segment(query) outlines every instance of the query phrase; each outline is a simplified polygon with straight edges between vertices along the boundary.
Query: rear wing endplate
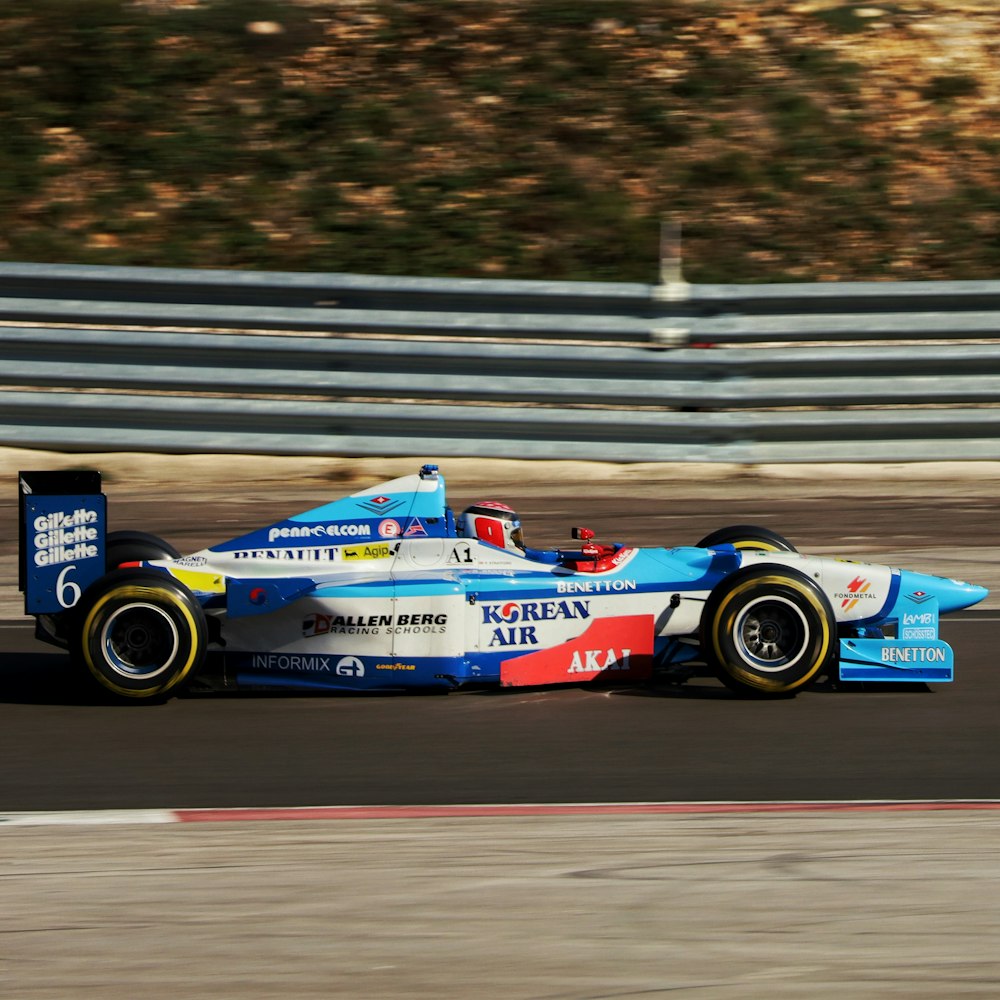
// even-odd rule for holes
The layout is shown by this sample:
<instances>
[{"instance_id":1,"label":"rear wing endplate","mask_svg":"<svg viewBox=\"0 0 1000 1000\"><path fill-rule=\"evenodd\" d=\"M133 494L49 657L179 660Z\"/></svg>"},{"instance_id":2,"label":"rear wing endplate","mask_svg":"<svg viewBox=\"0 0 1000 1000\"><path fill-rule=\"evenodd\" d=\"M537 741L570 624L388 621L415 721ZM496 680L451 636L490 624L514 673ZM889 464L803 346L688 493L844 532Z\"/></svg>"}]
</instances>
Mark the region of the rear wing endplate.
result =
<instances>
[{"instance_id":1,"label":"rear wing endplate","mask_svg":"<svg viewBox=\"0 0 1000 1000\"><path fill-rule=\"evenodd\" d=\"M99 471L19 472L19 590L25 594L25 614L56 614L74 607L87 586L105 574L106 499L102 491Z\"/></svg>"}]
</instances>

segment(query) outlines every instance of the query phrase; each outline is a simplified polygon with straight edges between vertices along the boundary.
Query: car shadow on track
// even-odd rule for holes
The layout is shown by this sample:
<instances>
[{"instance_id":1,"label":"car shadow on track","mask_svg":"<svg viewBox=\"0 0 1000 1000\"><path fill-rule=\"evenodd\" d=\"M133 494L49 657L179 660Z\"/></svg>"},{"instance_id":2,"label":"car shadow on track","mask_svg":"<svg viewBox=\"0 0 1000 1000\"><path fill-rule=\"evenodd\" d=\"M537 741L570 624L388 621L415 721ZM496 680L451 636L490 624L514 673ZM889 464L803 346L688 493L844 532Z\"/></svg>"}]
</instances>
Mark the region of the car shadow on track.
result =
<instances>
[{"instance_id":1,"label":"car shadow on track","mask_svg":"<svg viewBox=\"0 0 1000 1000\"><path fill-rule=\"evenodd\" d=\"M264 690L203 690L194 685L160 699L124 699L105 691L90 679L82 668L73 664L68 654L59 652L0 653L0 704L101 706L116 705L134 707L162 704L171 697L198 699L236 699L324 697L369 699L374 698L412 698L433 695L437 696L502 698L522 696L525 691L557 690L555 688L479 687L450 692L442 688L387 691L316 691L268 689ZM584 684L565 686L602 693L606 695L689 700L739 700L740 696L720 685L710 681L685 685L655 684L626 687L596 684Z\"/></svg>"},{"instance_id":2,"label":"car shadow on track","mask_svg":"<svg viewBox=\"0 0 1000 1000\"><path fill-rule=\"evenodd\" d=\"M162 704L174 696L197 699L220 698L344 697L353 698L417 697L430 694L445 696L448 690L370 691L363 692L282 690L204 691L183 689L162 698L145 700L118 698L100 688L64 653L18 653L0 653L0 704L148 707ZM712 680L699 678L685 684L655 682L628 687L596 684L572 685L578 690L588 690L609 696L704 701L791 700L796 693L780 696L739 694ZM872 693L927 693L933 690L924 684L847 684L824 680L808 689L807 694ZM515 687L501 688L483 687L454 692L453 696L502 698L522 695L527 690L537 691L544 689Z\"/></svg>"},{"instance_id":3,"label":"car shadow on track","mask_svg":"<svg viewBox=\"0 0 1000 1000\"><path fill-rule=\"evenodd\" d=\"M157 702L140 702L119 700L104 692L73 664L66 653L18 653L0 653L0 704L71 706L149 705Z\"/></svg>"},{"instance_id":4,"label":"car shadow on track","mask_svg":"<svg viewBox=\"0 0 1000 1000\"><path fill-rule=\"evenodd\" d=\"M925 683L843 682L824 678L802 690L784 694L750 693L740 693L730 690L720 683L716 684L710 681L697 681L682 685L652 684L640 687L608 689L608 693L617 696L683 699L687 700L774 701L791 700L801 695L841 695L853 693L876 694L930 694L934 689Z\"/></svg>"},{"instance_id":5,"label":"car shadow on track","mask_svg":"<svg viewBox=\"0 0 1000 1000\"><path fill-rule=\"evenodd\" d=\"M683 700L722 701L736 701L759 700L753 696L741 694L730 690L720 683L707 681L682 684L651 684L629 688L604 689L612 696L672 699ZM761 695L759 699L774 700L786 700L794 697L794 694L777 696L771 695Z\"/></svg>"}]
</instances>

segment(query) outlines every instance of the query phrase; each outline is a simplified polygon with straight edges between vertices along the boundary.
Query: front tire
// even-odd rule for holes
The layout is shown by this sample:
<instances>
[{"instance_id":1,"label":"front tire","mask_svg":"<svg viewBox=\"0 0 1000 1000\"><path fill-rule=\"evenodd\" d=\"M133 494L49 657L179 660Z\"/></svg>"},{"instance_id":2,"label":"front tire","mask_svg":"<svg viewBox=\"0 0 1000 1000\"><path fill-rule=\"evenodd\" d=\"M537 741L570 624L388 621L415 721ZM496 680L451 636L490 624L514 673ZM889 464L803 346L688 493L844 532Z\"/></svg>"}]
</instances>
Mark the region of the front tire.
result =
<instances>
[{"instance_id":1,"label":"front tire","mask_svg":"<svg viewBox=\"0 0 1000 1000\"><path fill-rule=\"evenodd\" d=\"M836 622L829 601L814 580L795 569L775 566L755 566L737 572L720 583L706 602L701 625L702 652L707 663L726 686L745 694L785 695L794 693L818 677L829 666L836 649Z\"/></svg>"},{"instance_id":2,"label":"front tire","mask_svg":"<svg viewBox=\"0 0 1000 1000\"><path fill-rule=\"evenodd\" d=\"M736 525L719 529L706 536L697 543L698 548L714 548L722 544L732 545L739 550L753 550L775 552L797 552L795 546L779 534L767 528L751 525Z\"/></svg>"},{"instance_id":3,"label":"front tire","mask_svg":"<svg viewBox=\"0 0 1000 1000\"><path fill-rule=\"evenodd\" d=\"M157 697L173 688L194 672L203 660L207 642L206 619L201 605L189 589L173 578L148 570L126 568L113 571L88 588L80 602L74 633L74 652L98 683L116 695L137 699Z\"/></svg>"}]
</instances>

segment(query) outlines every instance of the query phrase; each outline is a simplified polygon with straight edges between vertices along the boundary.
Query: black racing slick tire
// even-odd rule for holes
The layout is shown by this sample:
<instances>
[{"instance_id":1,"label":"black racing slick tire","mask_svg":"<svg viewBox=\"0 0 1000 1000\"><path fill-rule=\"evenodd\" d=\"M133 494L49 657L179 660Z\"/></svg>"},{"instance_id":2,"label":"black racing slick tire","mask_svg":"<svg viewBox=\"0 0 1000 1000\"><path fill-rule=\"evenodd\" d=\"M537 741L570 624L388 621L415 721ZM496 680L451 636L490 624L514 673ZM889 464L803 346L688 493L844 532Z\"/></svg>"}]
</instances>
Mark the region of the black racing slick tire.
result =
<instances>
[{"instance_id":1,"label":"black racing slick tire","mask_svg":"<svg viewBox=\"0 0 1000 1000\"><path fill-rule=\"evenodd\" d=\"M136 699L160 697L192 675L203 660L207 643L206 619L200 603L188 588L173 578L149 570L126 568L112 571L87 589L76 611L73 652L99 684L116 695Z\"/></svg>"},{"instance_id":2,"label":"black racing slick tire","mask_svg":"<svg viewBox=\"0 0 1000 1000\"><path fill-rule=\"evenodd\" d=\"M107 533L105 542L106 566L108 571L113 570L127 563L180 558L180 552L167 542L157 536L146 532L131 530L121 530Z\"/></svg>"},{"instance_id":3,"label":"black racing slick tire","mask_svg":"<svg viewBox=\"0 0 1000 1000\"><path fill-rule=\"evenodd\" d=\"M725 685L740 693L762 695L786 695L795 693L826 671L836 653L836 625L834 613L825 594L814 580L794 568L762 565L740 570L721 582L710 595L702 615L700 636L703 655L708 665Z\"/></svg>"},{"instance_id":4,"label":"black racing slick tire","mask_svg":"<svg viewBox=\"0 0 1000 1000\"><path fill-rule=\"evenodd\" d=\"M737 550L747 550L797 552L796 548L784 537L770 529L751 525L738 525L721 528L711 533L696 544L699 548L712 548L725 544L733 545Z\"/></svg>"}]
</instances>

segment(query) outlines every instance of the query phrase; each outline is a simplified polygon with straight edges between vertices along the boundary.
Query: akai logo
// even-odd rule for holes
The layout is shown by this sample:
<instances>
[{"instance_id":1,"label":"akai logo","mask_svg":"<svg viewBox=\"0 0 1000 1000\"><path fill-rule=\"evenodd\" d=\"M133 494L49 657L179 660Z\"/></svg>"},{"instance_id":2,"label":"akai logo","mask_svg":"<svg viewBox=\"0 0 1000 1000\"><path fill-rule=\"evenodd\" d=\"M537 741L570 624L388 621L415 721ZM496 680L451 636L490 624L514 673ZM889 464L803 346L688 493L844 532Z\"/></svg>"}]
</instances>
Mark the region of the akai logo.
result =
<instances>
[{"instance_id":1,"label":"akai logo","mask_svg":"<svg viewBox=\"0 0 1000 1000\"><path fill-rule=\"evenodd\" d=\"M623 647L618 649L574 649L571 661L567 669L567 673L594 673L607 670L622 671L629 671L630 665L631 649Z\"/></svg>"},{"instance_id":2,"label":"akai logo","mask_svg":"<svg viewBox=\"0 0 1000 1000\"><path fill-rule=\"evenodd\" d=\"M593 619L581 635L548 648L519 653L512 650L509 657L501 661L501 685L506 686L521 686L586 682L600 677L617 680L638 680L648 678L652 672L654 636L654 619L652 614Z\"/></svg>"}]
</instances>

